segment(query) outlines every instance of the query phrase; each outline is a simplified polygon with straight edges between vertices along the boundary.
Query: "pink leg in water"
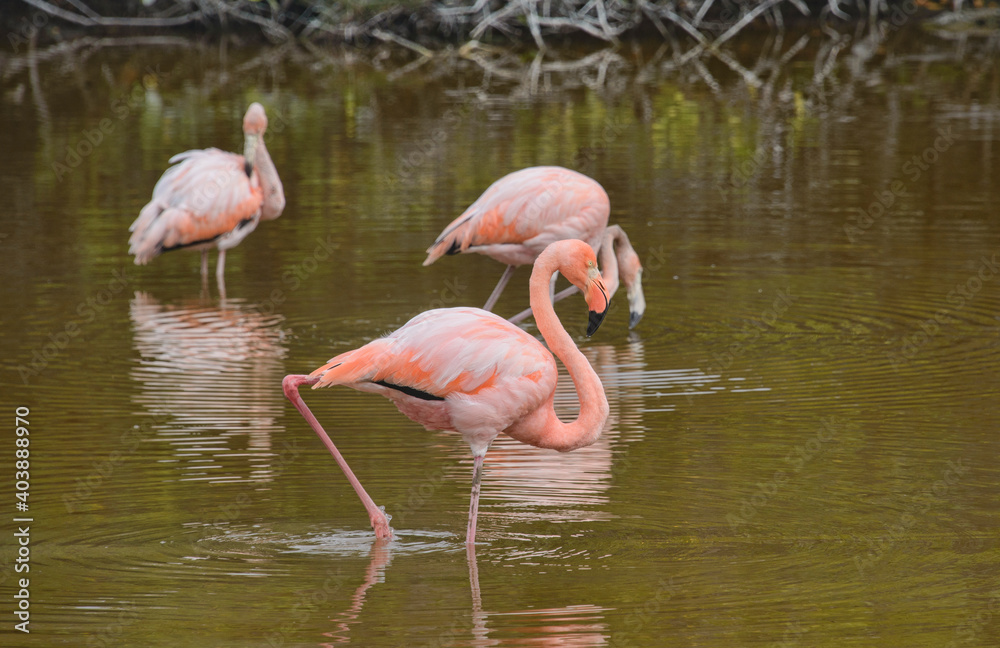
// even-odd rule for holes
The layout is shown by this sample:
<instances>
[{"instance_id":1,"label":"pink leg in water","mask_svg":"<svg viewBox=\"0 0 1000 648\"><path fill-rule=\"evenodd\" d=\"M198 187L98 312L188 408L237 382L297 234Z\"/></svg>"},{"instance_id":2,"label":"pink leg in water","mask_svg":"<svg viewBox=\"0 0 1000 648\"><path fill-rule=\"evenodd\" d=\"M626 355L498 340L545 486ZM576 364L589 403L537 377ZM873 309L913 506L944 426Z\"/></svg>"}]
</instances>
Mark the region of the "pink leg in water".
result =
<instances>
[{"instance_id":1,"label":"pink leg in water","mask_svg":"<svg viewBox=\"0 0 1000 648\"><path fill-rule=\"evenodd\" d=\"M484 455L474 456L474 471L468 523L466 543L467 547L473 545L475 541L478 511L478 504L484 459Z\"/></svg>"},{"instance_id":2,"label":"pink leg in water","mask_svg":"<svg viewBox=\"0 0 1000 648\"><path fill-rule=\"evenodd\" d=\"M483 307L483 310L491 311L516 269L516 266L508 265L486 303Z\"/></svg>"},{"instance_id":3,"label":"pink leg in water","mask_svg":"<svg viewBox=\"0 0 1000 648\"><path fill-rule=\"evenodd\" d=\"M377 538L392 538L392 532L386 514L377 506L366 492L330 438L306 405L298 392L300 385L314 385L319 379L305 375L288 375L283 380L283 387L284 393L321 439L343 471L368 512L372 526Z\"/></svg>"}]
</instances>

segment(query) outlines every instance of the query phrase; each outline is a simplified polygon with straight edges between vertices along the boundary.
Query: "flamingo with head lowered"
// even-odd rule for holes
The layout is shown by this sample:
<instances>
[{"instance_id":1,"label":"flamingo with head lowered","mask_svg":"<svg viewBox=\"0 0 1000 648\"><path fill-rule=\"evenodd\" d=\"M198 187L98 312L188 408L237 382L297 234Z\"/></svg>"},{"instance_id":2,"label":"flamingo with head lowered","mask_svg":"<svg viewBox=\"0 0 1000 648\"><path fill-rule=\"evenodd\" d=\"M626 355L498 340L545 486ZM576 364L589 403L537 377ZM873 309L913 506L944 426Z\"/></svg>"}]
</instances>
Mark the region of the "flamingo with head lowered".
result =
<instances>
[{"instance_id":1,"label":"flamingo with head lowered","mask_svg":"<svg viewBox=\"0 0 1000 648\"><path fill-rule=\"evenodd\" d=\"M646 308L641 282L642 266L624 231L618 226L607 227L611 203L603 187L595 180L581 173L558 166L537 166L515 171L494 182L465 212L448 225L429 248L424 267L443 256L472 252L486 255L508 265L483 308L491 311L518 266L533 263L540 253L555 240L578 239L586 242L599 254L605 273L612 269L627 289L630 314L630 329L637 325ZM575 292L576 288L572 286L553 296L555 302ZM520 321L531 314L530 309L510 318L512 322ZM609 300L618 285L617 279L610 288ZM613 230L613 236L609 239L607 230Z\"/></svg>"},{"instance_id":2,"label":"flamingo with head lowered","mask_svg":"<svg viewBox=\"0 0 1000 648\"><path fill-rule=\"evenodd\" d=\"M281 215L285 205L283 187L263 138L268 123L264 108L257 102L250 104L243 121L245 140L243 156L217 149L191 150L172 156L171 165L155 185L151 199L130 227L129 251L137 265L145 264L163 252L179 249L201 250L202 255L201 271L203 280L207 278L209 249L219 249L216 275L221 291L223 284L226 251L236 246L257 227L260 220L272 220Z\"/></svg>"},{"instance_id":3,"label":"flamingo with head lowered","mask_svg":"<svg viewBox=\"0 0 1000 648\"><path fill-rule=\"evenodd\" d=\"M342 385L388 397L404 415L429 429L458 431L470 446L474 459L473 483L466 538L468 546L474 543L484 456L492 441L501 433L532 446L568 451L591 445L598 439L610 411L601 380L561 324L550 301L550 280L558 271L583 293L589 308L588 336L595 332L608 310L607 291L591 246L573 238L553 243L536 258L530 281L530 301L539 330L551 352L525 331L489 311L465 307L437 309L422 313L391 334L337 356L308 375L288 375L283 380L284 392L329 449L366 507L377 538L392 536L386 514L373 502L299 394L299 386L308 385L313 388ZM554 409L557 369L553 354L564 363L576 388L581 407L576 421L562 423Z\"/></svg>"}]
</instances>

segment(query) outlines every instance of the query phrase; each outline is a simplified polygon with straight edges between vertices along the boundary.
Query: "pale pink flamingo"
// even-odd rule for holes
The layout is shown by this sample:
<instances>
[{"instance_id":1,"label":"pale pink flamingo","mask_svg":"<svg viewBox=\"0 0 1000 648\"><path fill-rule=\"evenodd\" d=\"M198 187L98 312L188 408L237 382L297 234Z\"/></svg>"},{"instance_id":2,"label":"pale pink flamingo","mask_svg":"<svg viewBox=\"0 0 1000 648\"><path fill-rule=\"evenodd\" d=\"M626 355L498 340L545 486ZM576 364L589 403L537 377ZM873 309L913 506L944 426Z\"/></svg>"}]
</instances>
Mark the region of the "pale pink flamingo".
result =
<instances>
[{"instance_id":1,"label":"pale pink flamingo","mask_svg":"<svg viewBox=\"0 0 1000 648\"><path fill-rule=\"evenodd\" d=\"M607 193L597 181L576 171L556 166L538 166L513 172L494 182L466 211L447 226L427 251L428 255L423 265L428 266L442 256L470 252L483 254L508 265L483 308L492 310L517 266L532 263L551 242L564 239L579 239L585 241L599 254L605 273L614 267L615 277L619 274L628 291L631 329L639 322L646 308L640 279L642 266L624 231L617 226L611 239L607 235L610 204ZM552 298L557 301L575 292L576 287L569 287ZM530 315L530 308L511 319L515 323ZM607 241L617 242L617 256L614 244L606 255ZM617 279L608 295L610 299L618 285Z\"/></svg>"},{"instance_id":2,"label":"pale pink flamingo","mask_svg":"<svg viewBox=\"0 0 1000 648\"><path fill-rule=\"evenodd\" d=\"M299 394L299 386L342 385L387 396L405 416L429 429L458 431L470 446L475 461L466 542L474 543L484 455L492 441L501 433L532 446L568 451L595 443L609 414L609 405L599 377L558 320L549 296L550 280L559 271L583 292L590 311L587 335L592 335L608 310L607 295L594 253L590 246L576 239L554 242L536 259L530 280L530 300L540 332L551 352L525 331L490 312L467 307L438 309L421 313L399 329L360 348L338 355L309 375L288 375L283 381L284 392L329 449L366 507L377 538L392 536L385 513L375 505ZM560 421L554 410L557 371L553 353L564 363L575 385L580 404L579 416L571 424Z\"/></svg>"},{"instance_id":3,"label":"pale pink flamingo","mask_svg":"<svg viewBox=\"0 0 1000 648\"><path fill-rule=\"evenodd\" d=\"M209 248L219 249L216 276L222 289L226 250L233 248L256 228L260 220L272 220L281 215L285 205L283 186L263 140L268 123L264 108L257 102L250 104L243 121L245 140L243 156L217 149L191 150L172 156L171 165L154 187L152 198L130 227L129 251L137 265L145 264L163 252L184 248L202 251L201 270L203 279L207 278Z\"/></svg>"}]
</instances>

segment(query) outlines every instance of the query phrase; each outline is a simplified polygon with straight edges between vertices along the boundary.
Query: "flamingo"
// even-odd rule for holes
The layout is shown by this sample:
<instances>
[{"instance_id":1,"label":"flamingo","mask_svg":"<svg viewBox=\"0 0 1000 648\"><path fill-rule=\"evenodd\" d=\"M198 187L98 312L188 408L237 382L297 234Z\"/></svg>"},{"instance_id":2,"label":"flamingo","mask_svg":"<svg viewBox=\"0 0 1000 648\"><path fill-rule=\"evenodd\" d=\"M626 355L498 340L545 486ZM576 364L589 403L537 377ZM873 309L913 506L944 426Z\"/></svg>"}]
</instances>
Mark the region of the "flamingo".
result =
<instances>
[{"instance_id":1,"label":"flamingo","mask_svg":"<svg viewBox=\"0 0 1000 648\"><path fill-rule=\"evenodd\" d=\"M254 101L249 107L242 122L245 139L243 156L213 148L185 151L172 157L169 162L174 165L167 169L154 187L152 198L130 227L129 253L135 256L135 263L142 266L163 252L185 248L201 251L201 271L203 282L207 277L209 248L219 249L216 277L221 289L223 282L226 250L233 248L256 228L260 220L272 220L281 215L285 205L283 186L263 139L268 123L264 108Z\"/></svg>"},{"instance_id":2,"label":"flamingo","mask_svg":"<svg viewBox=\"0 0 1000 648\"><path fill-rule=\"evenodd\" d=\"M581 239L599 253L608 248L607 226L610 210L609 196L597 181L581 173L558 166L537 166L515 171L494 182L465 212L448 225L429 248L423 265L428 266L442 256L468 252L480 253L508 265L483 308L492 310L517 266L532 263L552 241L564 239ZM601 254L601 266L606 272L613 268L616 277L620 268L622 283L627 287L630 315L629 328L635 328L646 309L641 283L642 266L627 236L620 227L615 226L613 241L618 244L617 255L612 244L610 254ZM576 288L571 286L552 297L556 301L576 292ZM532 314L529 308L510 320L516 322ZM610 300L618 285L617 279L608 294Z\"/></svg>"},{"instance_id":3,"label":"flamingo","mask_svg":"<svg viewBox=\"0 0 1000 648\"><path fill-rule=\"evenodd\" d=\"M405 416L429 429L458 431L469 445L474 458L473 481L465 544L474 545L481 479L485 454L492 441L501 433L532 446L569 451L595 443L609 414L609 405L599 377L559 321L549 297L549 282L558 271L583 292L589 308L588 337L598 329L608 309L607 293L592 248L581 240L569 239L552 243L535 261L530 280L530 300L540 332L551 352L530 334L491 312L466 306L425 311L389 335L335 357L308 375L287 375L283 381L284 393L328 448L365 506L377 538L386 538L392 535L385 512L375 505L300 395L299 386L322 387L340 385L388 397ZM576 388L581 407L577 419L568 424L558 420L554 408L557 371L553 353L564 363Z\"/></svg>"}]
</instances>

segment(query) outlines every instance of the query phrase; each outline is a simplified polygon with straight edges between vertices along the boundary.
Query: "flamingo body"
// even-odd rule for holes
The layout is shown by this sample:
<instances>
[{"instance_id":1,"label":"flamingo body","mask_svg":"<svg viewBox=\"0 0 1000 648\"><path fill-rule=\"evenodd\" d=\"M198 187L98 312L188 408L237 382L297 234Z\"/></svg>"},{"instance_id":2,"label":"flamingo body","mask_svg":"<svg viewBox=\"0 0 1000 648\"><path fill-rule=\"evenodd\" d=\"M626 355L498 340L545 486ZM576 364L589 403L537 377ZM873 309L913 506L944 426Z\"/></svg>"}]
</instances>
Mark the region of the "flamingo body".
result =
<instances>
[{"instance_id":1,"label":"flamingo body","mask_svg":"<svg viewBox=\"0 0 1000 648\"><path fill-rule=\"evenodd\" d=\"M221 251L216 275L221 279L224 267L224 252L236 246L257 227L260 221L278 218L285 205L283 187L262 139L268 122L262 106L254 102L249 108L244 119L246 142L244 155L225 152L215 148L191 150L173 156L170 160L171 165L155 185L152 197L130 228L129 253L134 255L136 265L145 264L163 252L179 249L201 250L205 255L211 247ZM203 273L207 270L203 259Z\"/></svg>"},{"instance_id":2,"label":"flamingo body","mask_svg":"<svg viewBox=\"0 0 1000 648\"><path fill-rule=\"evenodd\" d=\"M340 354L307 376L289 374L283 381L284 392L329 449L365 505L378 538L392 536L385 513L375 505L297 391L306 383L314 388L337 385L380 394L390 399L404 415L427 428L458 431L469 444L474 458L474 476L466 543L474 542L483 459L491 442L501 433L532 446L568 451L592 444L599 437L609 413L608 401L599 377L558 320L549 297L549 283L558 270L583 292L590 311L588 335L596 331L608 309L608 298L592 247L576 239L553 242L536 260L530 282L532 304L539 330L549 349L515 325L485 310L463 307L431 310L415 317L399 329L360 348ZM566 423L557 418L553 404L558 374L553 354L564 363L577 389L581 410L576 420Z\"/></svg>"},{"instance_id":3,"label":"flamingo body","mask_svg":"<svg viewBox=\"0 0 1000 648\"><path fill-rule=\"evenodd\" d=\"M509 174L493 183L464 213L447 226L428 251L428 256L423 265L429 265L443 255L470 252L480 253L512 266L531 264L546 247L557 240L580 239L597 251L610 214L609 198L601 185L591 178L578 172L556 166L541 166L526 168Z\"/></svg>"},{"instance_id":4,"label":"flamingo body","mask_svg":"<svg viewBox=\"0 0 1000 648\"><path fill-rule=\"evenodd\" d=\"M459 431L476 454L482 454L494 438L528 413L542 406L555 390L558 373L552 354L532 336L498 316L480 309L460 307L433 310L422 313L397 330L358 349L341 354L310 374L320 380L312 388L343 385L359 390L378 393L390 399L405 416L429 429Z\"/></svg>"},{"instance_id":5,"label":"flamingo body","mask_svg":"<svg viewBox=\"0 0 1000 648\"><path fill-rule=\"evenodd\" d=\"M202 249L231 249L256 228L259 222L263 197L259 176L256 172L250 178L245 173L243 156L212 148L182 152L170 159L171 166L154 186L152 199L141 211L132 228L130 253L135 255L136 264L143 264L163 252L181 248Z\"/></svg>"},{"instance_id":6,"label":"flamingo body","mask_svg":"<svg viewBox=\"0 0 1000 648\"><path fill-rule=\"evenodd\" d=\"M517 266L533 263L542 251L557 240L576 239L584 241L600 254L601 267L614 273L615 281L609 281L609 300L617 288L619 274L628 291L631 329L639 322L646 308L641 283L642 266L624 231L617 225L609 227L610 202L606 190L595 180L574 170L553 166L538 166L513 172L496 181L461 215L449 224L430 247L423 265L427 266L443 256L471 252L480 253L506 264L507 268L484 306L485 311L493 308ZM519 322L532 314L530 308L511 318L511 322ZM552 298L557 301L576 291L571 287Z\"/></svg>"}]
</instances>

